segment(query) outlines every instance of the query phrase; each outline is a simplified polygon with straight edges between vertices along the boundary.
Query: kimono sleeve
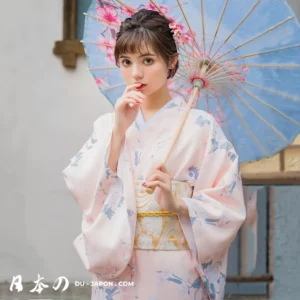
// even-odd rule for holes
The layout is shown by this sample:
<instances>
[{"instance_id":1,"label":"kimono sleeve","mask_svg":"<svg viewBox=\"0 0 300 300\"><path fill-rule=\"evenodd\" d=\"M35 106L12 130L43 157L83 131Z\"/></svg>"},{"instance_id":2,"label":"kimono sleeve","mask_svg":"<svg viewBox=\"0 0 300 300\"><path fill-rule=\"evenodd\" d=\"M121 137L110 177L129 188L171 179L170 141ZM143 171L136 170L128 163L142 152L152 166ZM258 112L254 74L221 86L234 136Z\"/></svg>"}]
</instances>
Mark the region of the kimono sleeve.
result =
<instances>
[{"instance_id":1,"label":"kimono sleeve","mask_svg":"<svg viewBox=\"0 0 300 300\"><path fill-rule=\"evenodd\" d=\"M231 144L226 138L222 130L217 123L214 118L208 115L208 125L206 125L205 134L208 138L204 143L204 155L197 160L197 172L192 198L183 198L188 209L190 218L189 223L192 226L187 227L185 217L180 216L181 222L189 243L191 251L196 262L204 284L208 292L211 299L222 299L225 283L228 250L238 231L245 219L246 215L246 211L244 202L242 181L240 176L238 156L235 150Z\"/></svg>"},{"instance_id":2,"label":"kimono sleeve","mask_svg":"<svg viewBox=\"0 0 300 300\"><path fill-rule=\"evenodd\" d=\"M112 184L118 179L118 175L108 167L108 162L113 125L113 113L107 113L107 114L100 116L94 123L93 131L89 139L84 144L76 155L70 160L70 164L62 171L66 185L70 191L72 196L78 204L81 210L86 217L87 221L93 222L92 219L99 214Z\"/></svg>"}]
</instances>

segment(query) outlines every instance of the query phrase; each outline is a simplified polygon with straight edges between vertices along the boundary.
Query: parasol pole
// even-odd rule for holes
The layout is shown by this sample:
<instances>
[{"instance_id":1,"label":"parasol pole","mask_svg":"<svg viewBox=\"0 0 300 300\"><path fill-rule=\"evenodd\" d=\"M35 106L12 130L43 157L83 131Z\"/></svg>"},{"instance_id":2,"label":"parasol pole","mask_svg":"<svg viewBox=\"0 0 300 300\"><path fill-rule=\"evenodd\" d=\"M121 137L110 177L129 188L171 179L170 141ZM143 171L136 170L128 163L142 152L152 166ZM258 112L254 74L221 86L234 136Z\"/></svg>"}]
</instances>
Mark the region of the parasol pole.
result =
<instances>
[{"instance_id":1,"label":"parasol pole","mask_svg":"<svg viewBox=\"0 0 300 300\"><path fill-rule=\"evenodd\" d=\"M199 91L203 88L204 84L204 81L200 78L203 78L207 70L208 66L207 64L203 64L201 67L200 72L200 76L193 80L193 87L192 94L187 104L182 118L178 128L173 139L168 151L162 162L164 164L166 163L172 150L176 143L188 116L193 103L196 96L198 92ZM146 188L146 192L149 194L153 193L155 188Z\"/></svg>"}]
</instances>

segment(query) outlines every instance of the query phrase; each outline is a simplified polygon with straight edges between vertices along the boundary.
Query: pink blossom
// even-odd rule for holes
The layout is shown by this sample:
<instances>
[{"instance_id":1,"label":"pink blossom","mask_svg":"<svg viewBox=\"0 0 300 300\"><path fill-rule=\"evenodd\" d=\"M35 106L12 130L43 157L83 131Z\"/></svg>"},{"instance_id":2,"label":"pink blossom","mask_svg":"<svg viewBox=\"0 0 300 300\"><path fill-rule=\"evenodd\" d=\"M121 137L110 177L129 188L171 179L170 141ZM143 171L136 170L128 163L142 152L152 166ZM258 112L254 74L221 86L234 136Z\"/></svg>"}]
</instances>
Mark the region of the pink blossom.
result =
<instances>
[{"instance_id":1,"label":"pink blossom","mask_svg":"<svg viewBox=\"0 0 300 300\"><path fill-rule=\"evenodd\" d=\"M129 16L133 15L136 10L135 8L127 4L125 5L128 7L121 6L121 11L122 13L127 15Z\"/></svg>"},{"instance_id":2,"label":"pink blossom","mask_svg":"<svg viewBox=\"0 0 300 300\"><path fill-rule=\"evenodd\" d=\"M241 67L244 72L247 73L249 72L249 70L248 66L243 66Z\"/></svg>"},{"instance_id":3,"label":"pink blossom","mask_svg":"<svg viewBox=\"0 0 300 300\"><path fill-rule=\"evenodd\" d=\"M106 57L106 61L108 61L110 63L115 63L115 60L114 53L108 52L110 53L107 53Z\"/></svg>"},{"instance_id":4,"label":"pink blossom","mask_svg":"<svg viewBox=\"0 0 300 300\"><path fill-rule=\"evenodd\" d=\"M96 9L96 13L98 17L102 19L101 21L105 21L103 22L107 23L108 27L113 28L115 28L114 24L115 25L119 26L121 22L120 18L119 18L117 10L113 7L109 5L108 5L103 8L99 6Z\"/></svg>"},{"instance_id":5,"label":"pink blossom","mask_svg":"<svg viewBox=\"0 0 300 300\"><path fill-rule=\"evenodd\" d=\"M182 35L185 43L189 43L193 40L192 39L191 35L187 33L183 33Z\"/></svg>"},{"instance_id":6,"label":"pink blossom","mask_svg":"<svg viewBox=\"0 0 300 300\"><path fill-rule=\"evenodd\" d=\"M169 26L169 28L173 30L174 31L174 35L175 37L179 35L180 33L181 35L181 31L180 29L177 25L176 23L170 23Z\"/></svg>"},{"instance_id":7,"label":"pink blossom","mask_svg":"<svg viewBox=\"0 0 300 300\"><path fill-rule=\"evenodd\" d=\"M112 38L105 38L101 36L100 36L98 40L97 46L99 50L106 53L109 52L109 53L113 52L115 45L115 40Z\"/></svg>"},{"instance_id":8,"label":"pink blossom","mask_svg":"<svg viewBox=\"0 0 300 300\"><path fill-rule=\"evenodd\" d=\"M146 9L150 10L157 11L157 9L155 5L151 2L150 2L146 5ZM168 12L168 8L166 7L168 6L162 5L158 7L160 8L160 9L165 16Z\"/></svg>"},{"instance_id":9,"label":"pink blossom","mask_svg":"<svg viewBox=\"0 0 300 300\"><path fill-rule=\"evenodd\" d=\"M98 87L101 87L105 85L105 83L103 79L99 77L98 77L96 78L95 79L96 83Z\"/></svg>"},{"instance_id":10,"label":"pink blossom","mask_svg":"<svg viewBox=\"0 0 300 300\"><path fill-rule=\"evenodd\" d=\"M193 58L198 59L198 56L195 50L195 48L193 52L192 49L189 53L190 57Z\"/></svg>"}]
</instances>

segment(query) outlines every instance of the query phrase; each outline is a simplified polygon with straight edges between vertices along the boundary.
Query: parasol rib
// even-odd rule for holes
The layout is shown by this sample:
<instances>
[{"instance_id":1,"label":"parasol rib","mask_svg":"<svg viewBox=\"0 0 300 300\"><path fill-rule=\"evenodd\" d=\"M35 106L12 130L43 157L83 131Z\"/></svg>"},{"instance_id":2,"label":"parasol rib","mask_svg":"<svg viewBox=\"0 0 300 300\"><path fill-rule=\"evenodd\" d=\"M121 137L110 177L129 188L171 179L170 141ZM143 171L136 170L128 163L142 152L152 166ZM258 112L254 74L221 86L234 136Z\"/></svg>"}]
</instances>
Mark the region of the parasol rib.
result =
<instances>
[{"instance_id":1,"label":"parasol rib","mask_svg":"<svg viewBox=\"0 0 300 300\"><path fill-rule=\"evenodd\" d=\"M130 7L126 5L126 4L119 0L114 0L116 1L122 6L126 8L128 10L133 13L135 13L135 10L134 10Z\"/></svg>"},{"instance_id":2,"label":"parasol rib","mask_svg":"<svg viewBox=\"0 0 300 300\"><path fill-rule=\"evenodd\" d=\"M217 50L214 54L211 59L212 59L216 56L219 51L228 41L239 28L252 13L258 5L260 2L260 0L258 0L246 15L242 20L232 32L225 40Z\"/></svg>"},{"instance_id":3,"label":"parasol rib","mask_svg":"<svg viewBox=\"0 0 300 300\"><path fill-rule=\"evenodd\" d=\"M105 91L110 90L114 88L123 87L121 86L126 86L126 83L122 84L121 84L114 86L103 89L101 89L101 91Z\"/></svg>"},{"instance_id":4,"label":"parasol rib","mask_svg":"<svg viewBox=\"0 0 300 300\"><path fill-rule=\"evenodd\" d=\"M85 16L95 19L102 22L110 25L111 26L118 28L119 26L116 24L111 23L106 21L106 20L92 15L85 13L83 13Z\"/></svg>"},{"instance_id":5,"label":"parasol rib","mask_svg":"<svg viewBox=\"0 0 300 300\"><path fill-rule=\"evenodd\" d=\"M221 111L221 116L225 116L220 100L218 96L211 93L209 93L212 97L216 98L217 101ZM232 145L233 145L233 139L231 135L227 121L225 119L224 123L225 123L228 134L228 136Z\"/></svg>"},{"instance_id":6,"label":"parasol rib","mask_svg":"<svg viewBox=\"0 0 300 300\"><path fill-rule=\"evenodd\" d=\"M211 44L208 56L210 56L211 52L217 36L219 31L220 27L221 24L226 10L228 5L228 1L230 0L226 0L226 2L221 15L216 31L214 37L212 44Z\"/></svg>"},{"instance_id":7,"label":"parasol rib","mask_svg":"<svg viewBox=\"0 0 300 300\"><path fill-rule=\"evenodd\" d=\"M300 43L299 45L290 46L278 49L255 53L242 56L229 59L220 61L220 63L227 61L233 61L246 58L252 57L260 55L268 54L276 52L278 52L289 49L295 48L299 48L300 47Z\"/></svg>"},{"instance_id":8,"label":"parasol rib","mask_svg":"<svg viewBox=\"0 0 300 300\"><path fill-rule=\"evenodd\" d=\"M88 70L107 70L114 69L118 69L118 67L116 66L109 66L107 67L96 67L88 68Z\"/></svg>"},{"instance_id":9,"label":"parasol rib","mask_svg":"<svg viewBox=\"0 0 300 300\"><path fill-rule=\"evenodd\" d=\"M254 95L253 94L242 87L234 83L230 83L233 85L243 91L251 97L264 105L268 107L274 111L278 114L292 123L298 126L300 126L300 123L288 117L288 116L281 112L271 105L260 99Z\"/></svg>"},{"instance_id":10,"label":"parasol rib","mask_svg":"<svg viewBox=\"0 0 300 300\"><path fill-rule=\"evenodd\" d=\"M249 64L245 63L247 64L232 64L232 66L243 66L252 67L269 68L300 68L300 64Z\"/></svg>"},{"instance_id":11,"label":"parasol rib","mask_svg":"<svg viewBox=\"0 0 300 300\"><path fill-rule=\"evenodd\" d=\"M217 61L225 56L242 47L253 41L262 36L274 30L283 25L289 21L295 18L293 17L289 17L289 18L278 24L270 28L264 32L252 38L240 45L232 49L226 53L215 59L215 61Z\"/></svg>"},{"instance_id":12,"label":"parasol rib","mask_svg":"<svg viewBox=\"0 0 300 300\"><path fill-rule=\"evenodd\" d=\"M266 91L271 93L279 95L285 98L289 98L296 101L300 101L300 98L296 97L283 93L269 89L266 88L255 84L246 80L244 83L248 84L252 86Z\"/></svg>"},{"instance_id":13,"label":"parasol rib","mask_svg":"<svg viewBox=\"0 0 300 300\"><path fill-rule=\"evenodd\" d=\"M227 87L232 93L233 94L249 108L261 121L275 132L286 144L287 147L289 143L286 139L282 134L281 132L280 132L273 126L268 122L261 117L258 112L251 107L247 102L234 91L231 87L227 86Z\"/></svg>"},{"instance_id":14,"label":"parasol rib","mask_svg":"<svg viewBox=\"0 0 300 300\"><path fill-rule=\"evenodd\" d=\"M251 130L247 124L244 120L235 106L229 98L224 94L223 96L225 97L233 108L236 113L245 127L248 132L252 137L256 143L263 152L265 156L269 157L271 155L269 155L261 144L253 134Z\"/></svg>"},{"instance_id":15,"label":"parasol rib","mask_svg":"<svg viewBox=\"0 0 300 300\"><path fill-rule=\"evenodd\" d=\"M209 105L208 96L208 92L206 89L206 101L207 113L209 110Z\"/></svg>"},{"instance_id":16,"label":"parasol rib","mask_svg":"<svg viewBox=\"0 0 300 300\"><path fill-rule=\"evenodd\" d=\"M198 44L193 33L193 31L191 27L189 22L188 21L185 13L179 0L176 0L182 13L186 23L188 25L193 41L192 46L192 50L194 54L194 45L195 45L199 53L200 55L201 53L201 49L200 49ZM151 1L153 0L149 0Z\"/></svg>"},{"instance_id":17,"label":"parasol rib","mask_svg":"<svg viewBox=\"0 0 300 300\"><path fill-rule=\"evenodd\" d=\"M203 0L201 0L201 6L202 22L202 35L204 50L204 55L206 52L206 40L205 35L206 35L205 31L206 33L205 26L205 22L204 9Z\"/></svg>"}]
</instances>

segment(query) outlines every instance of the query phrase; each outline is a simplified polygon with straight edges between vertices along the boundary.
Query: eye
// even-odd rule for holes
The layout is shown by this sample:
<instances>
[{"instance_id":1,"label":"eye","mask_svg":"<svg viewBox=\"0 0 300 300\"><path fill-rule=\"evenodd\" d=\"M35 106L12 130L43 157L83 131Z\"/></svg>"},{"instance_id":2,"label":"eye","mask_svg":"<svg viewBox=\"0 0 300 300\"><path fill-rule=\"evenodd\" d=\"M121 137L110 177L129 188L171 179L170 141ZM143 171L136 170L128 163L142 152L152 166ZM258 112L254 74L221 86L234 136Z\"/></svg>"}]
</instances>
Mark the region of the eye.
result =
<instances>
[{"instance_id":1,"label":"eye","mask_svg":"<svg viewBox=\"0 0 300 300\"><path fill-rule=\"evenodd\" d=\"M144 60L146 62L147 60L149 62L150 60L150 63L146 63L146 65L150 64L154 61L153 60L152 58L147 58Z\"/></svg>"},{"instance_id":2,"label":"eye","mask_svg":"<svg viewBox=\"0 0 300 300\"><path fill-rule=\"evenodd\" d=\"M127 66L129 66L125 63L127 62L131 63L130 62L128 59L124 59L126 60L122 60L121 63L122 65Z\"/></svg>"}]
</instances>

